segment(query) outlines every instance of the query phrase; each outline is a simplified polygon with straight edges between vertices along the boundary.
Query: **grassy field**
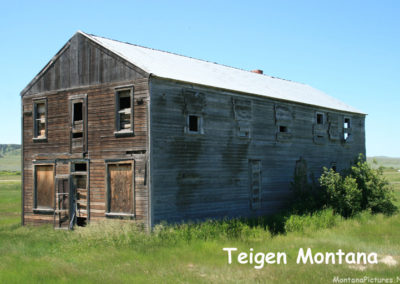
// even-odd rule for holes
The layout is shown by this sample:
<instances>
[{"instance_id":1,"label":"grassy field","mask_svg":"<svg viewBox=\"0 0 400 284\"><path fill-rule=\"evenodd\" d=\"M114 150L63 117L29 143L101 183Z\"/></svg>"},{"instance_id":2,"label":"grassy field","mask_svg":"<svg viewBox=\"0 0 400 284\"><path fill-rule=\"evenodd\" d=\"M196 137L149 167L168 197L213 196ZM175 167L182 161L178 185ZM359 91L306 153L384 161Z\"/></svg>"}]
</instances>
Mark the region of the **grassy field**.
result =
<instances>
[{"instance_id":1,"label":"grassy field","mask_svg":"<svg viewBox=\"0 0 400 284\"><path fill-rule=\"evenodd\" d=\"M367 160L371 166L372 165L375 168L379 167L392 168L396 169L400 169L400 158L396 158L380 156L376 156L378 157L367 157Z\"/></svg>"},{"instance_id":2,"label":"grassy field","mask_svg":"<svg viewBox=\"0 0 400 284\"><path fill-rule=\"evenodd\" d=\"M335 216L327 229L319 229L314 226L305 224L300 230L289 233L272 236L269 231L258 228L245 230L238 234L229 234L230 230L237 232L234 226L226 230L227 234L216 235L211 225L209 233L201 235L185 230L177 231L158 227L150 237L131 224L115 222L99 223L72 231L54 230L51 226L37 227L20 227L20 184L17 180L20 176L7 175L0 182L0 283L202 283L331 283L335 276L343 278L361 278L365 277L392 278L400 277L400 214L390 217L365 213L352 220L344 220ZM371 265L327 264L296 264L296 259L299 248L309 248L316 252L336 252L339 248L346 252L376 252L379 256L379 264ZM267 264L261 269L255 269L253 264L228 264L227 253L221 250L225 247L236 247L240 251L249 253L250 247L256 252L287 252L287 264ZM398 198L400 190L399 183L400 173L395 170L386 170L385 174L395 185Z\"/></svg>"},{"instance_id":3,"label":"grassy field","mask_svg":"<svg viewBox=\"0 0 400 284\"><path fill-rule=\"evenodd\" d=\"M14 148L4 144L0 144L0 156L0 172L3 171L20 171L21 165L21 150L17 148L17 149Z\"/></svg>"}]
</instances>

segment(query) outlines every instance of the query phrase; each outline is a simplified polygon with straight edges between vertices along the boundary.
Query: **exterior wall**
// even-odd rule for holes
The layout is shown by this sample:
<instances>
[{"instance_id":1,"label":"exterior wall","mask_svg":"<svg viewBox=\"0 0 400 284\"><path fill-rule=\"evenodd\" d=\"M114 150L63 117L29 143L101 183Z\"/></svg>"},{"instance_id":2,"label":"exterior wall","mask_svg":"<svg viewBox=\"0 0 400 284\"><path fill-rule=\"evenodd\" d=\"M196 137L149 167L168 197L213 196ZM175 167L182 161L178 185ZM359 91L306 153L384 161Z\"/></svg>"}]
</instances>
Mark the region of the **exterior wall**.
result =
<instances>
[{"instance_id":1,"label":"exterior wall","mask_svg":"<svg viewBox=\"0 0 400 284\"><path fill-rule=\"evenodd\" d=\"M147 128L148 102L149 97L147 76L130 69L86 40L73 37L69 48L79 55L73 58L68 52L62 54L57 60L56 64L50 67L38 80L35 84L31 84L22 94L23 126L23 223L28 224L53 223L53 213L41 214L33 211L34 189L34 164L46 163L55 164L55 175L70 174L70 163L81 159L89 161L89 178L90 206L89 210L90 220L105 218L106 202L106 161L125 159L134 160L134 191L135 199L134 203L136 220L143 222L147 225L149 199L146 173L146 166L148 158L148 132ZM134 136L124 137L116 137L114 133L115 129L115 88L127 85L134 85ZM70 96L87 94L87 151L71 153L70 142ZM47 98L47 139L43 141L34 141L33 134L33 102L34 98ZM75 73L79 75L77 81L65 79Z\"/></svg>"},{"instance_id":2,"label":"exterior wall","mask_svg":"<svg viewBox=\"0 0 400 284\"><path fill-rule=\"evenodd\" d=\"M171 222L228 216L256 216L275 212L284 206L290 194L290 183L293 179L296 162L301 157L306 161L309 173L314 173L317 178L320 174L323 166L330 167L334 161L338 170L347 167L359 153L365 154L364 116L286 102L265 98L201 87L151 77L150 91L151 95L151 192L152 225L164 220ZM261 160L261 208L254 210L250 208L249 160ZM202 116L204 134L185 134L186 114L195 113ZM343 117L350 117L352 142L343 142ZM240 124L250 128L250 138L238 137L237 131ZM321 129L316 126L316 111L323 113L327 123ZM240 106L235 109L234 102L245 101L244 114L240 118ZM191 98L185 95L184 88L197 91L199 95ZM289 133L278 133L280 123L287 126Z\"/></svg>"}]
</instances>

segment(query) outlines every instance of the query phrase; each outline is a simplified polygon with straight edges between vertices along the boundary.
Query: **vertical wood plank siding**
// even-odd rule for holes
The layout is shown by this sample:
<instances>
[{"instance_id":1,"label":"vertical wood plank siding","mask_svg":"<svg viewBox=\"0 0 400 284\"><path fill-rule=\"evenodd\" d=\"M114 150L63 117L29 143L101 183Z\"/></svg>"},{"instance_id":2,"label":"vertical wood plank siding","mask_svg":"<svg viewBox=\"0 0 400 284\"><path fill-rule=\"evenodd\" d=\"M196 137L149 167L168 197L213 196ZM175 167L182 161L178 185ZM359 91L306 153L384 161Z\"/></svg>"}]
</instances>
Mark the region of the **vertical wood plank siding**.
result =
<instances>
[{"instance_id":1,"label":"vertical wood plank siding","mask_svg":"<svg viewBox=\"0 0 400 284\"><path fill-rule=\"evenodd\" d=\"M174 222L191 219L198 219L228 216L256 216L275 212L284 206L290 194L290 182L293 178L296 162L301 156L307 163L309 173L314 173L317 178L323 166L329 167L335 161L338 170L347 167L359 153L365 154L364 116L345 113L265 98L218 90L211 88L194 87L193 91L198 92L197 106L186 99L184 89L191 89L193 86L167 80L151 78L151 126L152 200L153 219L155 224L163 220ZM316 111L337 116L339 131L343 125L343 116L352 118L352 142L346 143L328 135L329 124L326 123L322 142L315 143L313 128L315 124ZM250 196L248 166L249 160L260 160L262 167L261 204L260 209L252 210L250 204ZM192 134L184 133L187 108L196 108L203 118L204 134ZM234 105L238 100L250 105L242 109L250 113L241 115L247 119L246 125L250 130L250 137L238 137L238 115L234 113ZM279 124L285 125L289 133L278 133ZM203 100L200 107L198 101Z\"/></svg>"},{"instance_id":2,"label":"vertical wood plank siding","mask_svg":"<svg viewBox=\"0 0 400 284\"><path fill-rule=\"evenodd\" d=\"M72 38L62 54L58 58L38 80L27 88L22 98L23 110L23 166L24 176L23 191L24 205L23 212L25 224L37 224L53 222L53 214L33 214L33 194L34 190L33 163L43 160L50 161L56 165L55 175L70 174L70 162L79 159L89 159L90 209L91 220L105 218L106 194L106 160L115 159L135 159L134 178L136 220L143 222L147 225L148 199L148 189L145 183L145 168L148 155L147 144L148 131L147 126L147 113L149 93L147 76L143 72L136 70L102 48L97 46L78 34ZM70 153L70 121L69 96L87 94L87 115L88 127L87 138L88 142L87 153ZM115 88L127 85L134 85L134 136L128 137L118 137L114 136L115 126ZM48 135L46 141L33 141L33 122L32 111L33 98L47 98L48 110Z\"/></svg>"}]
</instances>

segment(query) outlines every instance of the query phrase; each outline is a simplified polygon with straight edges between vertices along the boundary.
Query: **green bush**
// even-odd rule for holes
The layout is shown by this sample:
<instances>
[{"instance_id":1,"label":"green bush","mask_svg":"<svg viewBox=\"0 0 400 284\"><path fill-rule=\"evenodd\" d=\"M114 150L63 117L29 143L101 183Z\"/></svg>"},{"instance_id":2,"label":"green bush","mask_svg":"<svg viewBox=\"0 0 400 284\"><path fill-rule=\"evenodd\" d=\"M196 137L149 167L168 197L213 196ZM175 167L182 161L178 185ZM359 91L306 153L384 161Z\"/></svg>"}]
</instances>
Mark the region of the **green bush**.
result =
<instances>
[{"instance_id":1,"label":"green bush","mask_svg":"<svg viewBox=\"0 0 400 284\"><path fill-rule=\"evenodd\" d=\"M393 203L395 200L393 190L388 181L383 176L382 168L376 169L372 169L361 154L349 169L344 170L342 174L336 172L332 169L323 168L323 173L319 179L319 184L311 184L302 177L295 176L292 183L293 199L290 211L295 214L308 214L326 208L332 208L334 212L344 217L351 217L360 212L365 210L369 210L373 213L381 213L389 215L397 211L397 207Z\"/></svg>"},{"instance_id":2,"label":"green bush","mask_svg":"<svg viewBox=\"0 0 400 284\"><path fill-rule=\"evenodd\" d=\"M393 190L389 184L383 176L381 169L372 169L364 159L363 155L360 155L353 166L343 172L343 175L337 173L331 169L324 168L324 171L319 180L321 188L325 193L326 200L325 201L326 206L333 208L334 211L345 217L350 217L364 210L369 210L373 213L393 214L397 209L393 203L394 199Z\"/></svg>"}]
</instances>

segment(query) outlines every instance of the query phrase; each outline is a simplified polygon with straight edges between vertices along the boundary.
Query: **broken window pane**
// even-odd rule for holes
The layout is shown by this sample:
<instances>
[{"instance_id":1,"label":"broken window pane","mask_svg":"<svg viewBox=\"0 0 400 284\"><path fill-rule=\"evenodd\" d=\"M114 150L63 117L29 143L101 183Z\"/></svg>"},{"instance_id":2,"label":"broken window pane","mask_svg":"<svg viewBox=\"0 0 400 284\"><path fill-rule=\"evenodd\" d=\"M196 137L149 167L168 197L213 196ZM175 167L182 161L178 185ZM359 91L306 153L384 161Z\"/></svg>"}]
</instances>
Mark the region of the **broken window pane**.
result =
<instances>
[{"instance_id":1,"label":"broken window pane","mask_svg":"<svg viewBox=\"0 0 400 284\"><path fill-rule=\"evenodd\" d=\"M131 95L131 90L123 90L117 92L118 98L118 108L117 112L118 118L118 129L116 130L128 130L132 128L132 114L131 107L132 109L131 100L132 102Z\"/></svg>"},{"instance_id":2,"label":"broken window pane","mask_svg":"<svg viewBox=\"0 0 400 284\"><path fill-rule=\"evenodd\" d=\"M37 138L45 138L46 136L46 106L45 102L38 102L36 103L35 104L35 130L34 137Z\"/></svg>"}]
</instances>

